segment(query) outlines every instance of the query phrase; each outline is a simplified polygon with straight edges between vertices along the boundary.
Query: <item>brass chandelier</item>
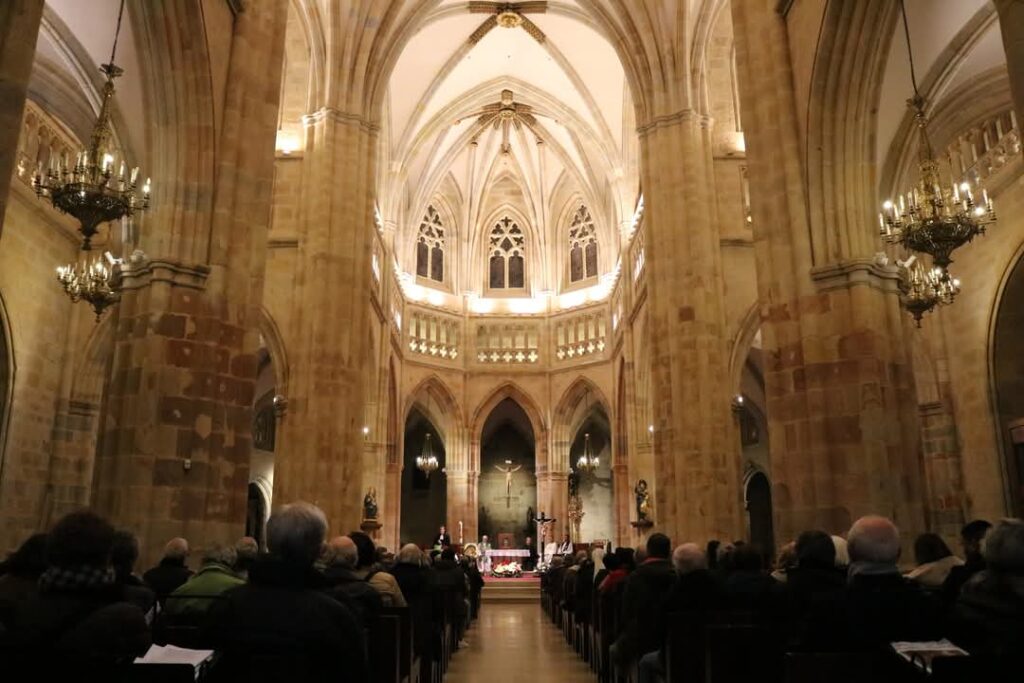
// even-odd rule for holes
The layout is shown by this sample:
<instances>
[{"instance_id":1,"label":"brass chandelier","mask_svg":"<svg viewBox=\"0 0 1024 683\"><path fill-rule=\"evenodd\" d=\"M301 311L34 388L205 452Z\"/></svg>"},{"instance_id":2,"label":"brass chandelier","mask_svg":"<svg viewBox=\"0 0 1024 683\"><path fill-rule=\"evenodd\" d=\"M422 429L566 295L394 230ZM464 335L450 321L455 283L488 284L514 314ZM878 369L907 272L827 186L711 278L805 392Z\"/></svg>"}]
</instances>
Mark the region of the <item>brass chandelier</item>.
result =
<instances>
[{"instance_id":1,"label":"brass chandelier","mask_svg":"<svg viewBox=\"0 0 1024 683\"><path fill-rule=\"evenodd\" d=\"M432 434L426 433L424 443L420 455L416 457L416 466L429 478L430 474L438 469L439 462L433 451L432 442Z\"/></svg>"},{"instance_id":2,"label":"brass chandelier","mask_svg":"<svg viewBox=\"0 0 1024 683\"><path fill-rule=\"evenodd\" d=\"M141 195L137 194L139 172L137 166L127 173L124 158L118 159L117 151L112 144L111 111L114 92L114 79L124 73L114 62L124 8L123 0L119 12L110 62L102 65L100 70L106 75L99 115L92 131L88 147L79 152L73 165L69 159L51 157L49 167L44 171L41 164L32 180L37 196L49 198L56 209L77 219L83 239L82 249L88 251L91 247L91 241L102 223L132 216L135 212L145 210L149 204L151 186L148 178L142 186Z\"/></svg>"},{"instance_id":3,"label":"brass chandelier","mask_svg":"<svg viewBox=\"0 0 1024 683\"><path fill-rule=\"evenodd\" d=\"M949 272L937 266L928 270L913 256L907 261L900 264L901 279L899 284L903 306L914 317L917 327L921 327L922 316L940 305L950 305L960 291L960 280L949 276Z\"/></svg>"},{"instance_id":4,"label":"brass chandelier","mask_svg":"<svg viewBox=\"0 0 1024 683\"><path fill-rule=\"evenodd\" d=\"M901 0L900 5L907 45L909 66L914 95L908 100L920 138L918 167L920 176L916 186L894 199L885 200L879 215L879 234L887 243L900 245L907 251L929 255L933 268L928 270L913 257L901 268L903 305L913 316L919 327L923 315L937 306L951 304L960 290L960 283L948 273L953 252L984 233L986 227L996 222L995 205L989 198L986 190L981 189L979 198L968 182L957 183L954 178L947 185L942 182L927 131L927 119L924 112L925 102L918 91L905 7Z\"/></svg>"},{"instance_id":5,"label":"brass chandelier","mask_svg":"<svg viewBox=\"0 0 1024 683\"><path fill-rule=\"evenodd\" d=\"M581 472L590 473L594 472L599 466L599 457L593 454L590 442L590 434L585 432L583 451L576 463L576 469Z\"/></svg>"},{"instance_id":6,"label":"brass chandelier","mask_svg":"<svg viewBox=\"0 0 1024 683\"><path fill-rule=\"evenodd\" d=\"M74 304L82 299L91 305L98 321L106 308L120 300L120 293L114 285L114 268L120 264L107 251L104 256L75 265L65 265L57 268L57 277L65 292Z\"/></svg>"}]
</instances>

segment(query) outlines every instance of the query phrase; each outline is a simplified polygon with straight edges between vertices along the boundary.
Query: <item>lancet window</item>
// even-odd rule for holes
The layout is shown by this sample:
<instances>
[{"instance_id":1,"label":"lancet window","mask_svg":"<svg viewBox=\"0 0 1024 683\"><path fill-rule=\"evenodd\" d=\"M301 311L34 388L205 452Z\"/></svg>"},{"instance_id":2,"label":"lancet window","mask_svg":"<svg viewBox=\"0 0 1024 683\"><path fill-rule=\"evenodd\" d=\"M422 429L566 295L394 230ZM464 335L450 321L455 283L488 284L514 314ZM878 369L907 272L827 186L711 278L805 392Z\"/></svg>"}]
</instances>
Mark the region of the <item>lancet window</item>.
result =
<instances>
[{"instance_id":1,"label":"lancet window","mask_svg":"<svg viewBox=\"0 0 1024 683\"><path fill-rule=\"evenodd\" d=\"M586 206L580 206L573 216L569 229L569 256L570 282L573 283L597 276L598 272L597 245L597 238L592 218Z\"/></svg>"},{"instance_id":2,"label":"lancet window","mask_svg":"<svg viewBox=\"0 0 1024 683\"><path fill-rule=\"evenodd\" d=\"M417 276L444 283L444 264L445 230L440 216L433 206L428 206L418 231L416 246L416 270Z\"/></svg>"},{"instance_id":3,"label":"lancet window","mask_svg":"<svg viewBox=\"0 0 1024 683\"><path fill-rule=\"evenodd\" d=\"M506 215L493 226L489 239L489 288L494 289L521 289L525 287L525 235L519 224Z\"/></svg>"}]
</instances>

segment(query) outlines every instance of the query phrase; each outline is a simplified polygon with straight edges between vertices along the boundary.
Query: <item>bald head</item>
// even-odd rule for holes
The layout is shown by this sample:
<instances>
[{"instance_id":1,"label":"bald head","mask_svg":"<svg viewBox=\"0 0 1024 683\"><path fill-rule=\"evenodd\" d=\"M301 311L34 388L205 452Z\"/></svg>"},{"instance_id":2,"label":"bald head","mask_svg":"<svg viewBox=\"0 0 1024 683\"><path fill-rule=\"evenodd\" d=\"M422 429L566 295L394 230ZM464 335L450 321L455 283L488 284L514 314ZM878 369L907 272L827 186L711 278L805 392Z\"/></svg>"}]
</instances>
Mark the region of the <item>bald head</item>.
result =
<instances>
[{"instance_id":1,"label":"bald head","mask_svg":"<svg viewBox=\"0 0 1024 683\"><path fill-rule=\"evenodd\" d=\"M679 576L701 569L706 569L707 564L705 551L695 543L685 543L675 548L672 557L673 566Z\"/></svg>"},{"instance_id":2,"label":"bald head","mask_svg":"<svg viewBox=\"0 0 1024 683\"><path fill-rule=\"evenodd\" d=\"M179 537L170 540L165 546L164 557L168 559L181 560L185 560L189 554L189 546L187 540Z\"/></svg>"},{"instance_id":3,"label":"bald head","mask_svg":"<svg viewBox=\"0 0 1024 683\"><path fill-rule=\"evenodd\" d=\"M883 564L895 564L900 555L900 538L898 530L894 523L887 518L879 516L865 516L857 520L850 529L847 540L849 555L851 562L869 562Z\"/></svg>"},{"instance_id":4,"label":"bald head","mask_svg":"<svg viewBox=\"0 0 1024 683\"><path fill-rule=\"evenodd\" d=\"M347 536L339 536L332 539L328 545L329 559L330 563L346 569L355 569L358 562L358 550L353 540Z\"/></svg>"}]
</instances>

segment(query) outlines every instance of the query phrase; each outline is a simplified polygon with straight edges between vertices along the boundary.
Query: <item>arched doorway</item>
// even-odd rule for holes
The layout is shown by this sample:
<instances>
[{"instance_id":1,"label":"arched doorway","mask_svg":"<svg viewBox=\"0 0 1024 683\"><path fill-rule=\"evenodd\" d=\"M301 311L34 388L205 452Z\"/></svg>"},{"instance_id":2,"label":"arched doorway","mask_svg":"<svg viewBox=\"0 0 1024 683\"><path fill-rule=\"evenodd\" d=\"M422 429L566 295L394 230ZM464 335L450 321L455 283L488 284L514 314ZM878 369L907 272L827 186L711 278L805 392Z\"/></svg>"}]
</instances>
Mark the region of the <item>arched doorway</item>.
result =
<instances>
[{"instance_id":1,"label":"arched doorway","mask_svg":"<svg viewBox=\"0 0 1024 683\"><path fill-rule=\"evenodd\" d=\"M751 543L768 558L774 557L774 538L772 513L772 500L770 484L766 475L762 472L754 472L747 482L745 499L748 514Z\"/></svg>"},{"instance_id":2,"label":"arched doorway","mask_svg":"<svg viewBox=\"0 0 1024 683\"><path fill-rule=\"evenodd\" d=\"M268 507L262 491L257 483L252 482L248 485L245 535L256 539L261 548L265 547L265 528L268 515Z\"/></svg>"},{"instance_id":3,"label":"arched doorway","mask_svg":"<svg viewBox=\"0 0 1024 683\"><path fill-rule=\"evenodd\" d=\"M261 336L261 347L257 353L257 375L254 391L252 434L252 446L250 451L246 525L246 534L258 540L263 548L265 524L269 516L272 503L270 496L273 488L278 412L281 408L275 401L278 391L278 383L275 371L275 363L267 346ZM266 482L266 493L260 491L259 482ZM254 516L257 511L261 514L261 519Z\"/></svg>"},{"instance_id":4,"label":"arched doorway","mask_svg":"<svg viewBox=\"0 0 1024 683\"><path fill-rule=\"evenodd\" d=\"M478 483L478 534L488 535L495 547L522 547L526 536L534 536L532 520L537 510L537 486L535 456L535 437L530 419L519 403L512 398L505 398L494 407L484 423L481 435L480 472Z\"/></svg>"},{"instance_id":5,"label":"arched doorway","mask_svg":"<svg viewBox=\"0 0 1024 683\"><path fill-rule=\"evenodd\" d=\"M1020 256L1010 273L1000 299L993 328L992 366L996 405L996 417L1003 447L1009 503L1012 515L1019 516L1024 513L1024 421L1024 355L1020 352L1024 329L1024 256Z\"/></svg>"},{"instance_id":6,"label":"arched doorway","mask_svg":"<svg viewBox=\"0 0 1024 683\"><path fill-rule=\"evenodd\" d=\"M401 478L401 507L400 538L402 543L412 542L422 546L427 544L436 536L439 525L451 526L446 522L447 502L447 479L445 475L446 454L444 441L437 427L421 411L414 407L410 411L405 423L403 463ZM416 458L429 450L439 461L438 469L428 475L416 466ZM449 532L454 540L457 536L449 527Z\"/></svg>"}]
</instances>

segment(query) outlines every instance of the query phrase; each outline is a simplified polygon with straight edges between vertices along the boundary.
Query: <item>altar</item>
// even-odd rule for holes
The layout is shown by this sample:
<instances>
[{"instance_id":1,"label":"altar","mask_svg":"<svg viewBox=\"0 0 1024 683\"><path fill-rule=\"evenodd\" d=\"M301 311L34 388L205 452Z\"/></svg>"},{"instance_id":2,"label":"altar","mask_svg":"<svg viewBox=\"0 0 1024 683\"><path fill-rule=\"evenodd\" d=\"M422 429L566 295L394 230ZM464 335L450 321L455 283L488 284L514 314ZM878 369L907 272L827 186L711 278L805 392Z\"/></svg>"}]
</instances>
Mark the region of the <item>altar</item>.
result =
<instances>
[{"instance_id":1,"label":"altar","mask_svg":"<svg viewBox=\"0 0 1024 683\"><path fill-rule=\"evenodd\" d=\"M520 549L499 548L486 550L486 556L497 564L512 561L523 562L515 558L528 558L530 554L529 550L525 549Z\"/></svg>"}]
</instances>

